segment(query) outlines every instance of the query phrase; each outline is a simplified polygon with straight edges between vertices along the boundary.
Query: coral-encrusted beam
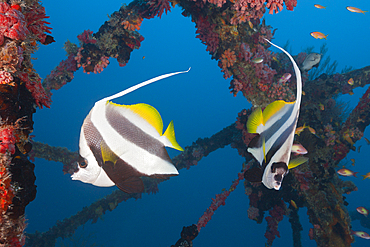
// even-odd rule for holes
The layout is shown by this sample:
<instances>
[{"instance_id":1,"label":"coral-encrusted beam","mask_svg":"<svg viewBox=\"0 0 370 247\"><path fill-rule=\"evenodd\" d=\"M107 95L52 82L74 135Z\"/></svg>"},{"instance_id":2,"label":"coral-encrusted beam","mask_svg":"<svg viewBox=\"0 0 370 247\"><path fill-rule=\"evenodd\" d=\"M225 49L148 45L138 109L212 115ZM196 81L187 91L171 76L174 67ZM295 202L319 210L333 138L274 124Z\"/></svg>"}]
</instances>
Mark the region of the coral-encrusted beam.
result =
<instances>
[{"instance_id":1,"label":"coral-encrusted beam","mask_svg":"<svg viewBox=\"0 0 370 247\"><path fill-rule=\"evenodd\" d=\"M42 233L27 234L27 246L33 246L44 247L54 246L57 238L61 237L65 238L73 235L76 229L90 220L96 222L107 210L112 211L120 202L125 201L131 198L140 198L141 194L127 194L118 189L111 194L97 201L73 216L58 222L46 232ZM232 124L209 138L199 139L190 146L186 147L184 152L172 159L173 163L177 165L177 169L188 168L188 169L210 153L231 144L236 148L244 150L244 145L241 139L241 134L239 130L235 128L235 124ZM65 165L74 162L74 154L64 148L54 147L42 143L34 142L34 157L63 162L65 164L63 170L66 171L73 169L70 165ZM148 178L143 180L145 187L145 193L155 193L158 191L157 186L163 180ZM61 157L59 153L60 151L72 158L69 161ZM203 150L201 156L197 151ZM43 153L51 153L47 156Z\"/></svg>"},{"instance_id":2,"label":"coral-encrusted beam","mask_svg":"<svg viewBox=\"0 0 370 247\"><path fill-rule=\"evenodd\" d=\"M146 3L139 3L135 1L127 6L123 5L119 11L115 11L105 23L100 27L98 32L94 33L90 30L86 30L78 36L80 43L79 47L71 42L67 41L64 47L68 54L68 58L60 63L45 79L42 84L50 97L52 89L57 90L73 79L75 70L76 71L81 67L85 73L100 73L109 65L109 58L117 59L120 66L125 66L129 61L131 52L135 49L139 49L144 38L139 33L140 26L144 18L151 18L157 15L161 15L164 11L159 7L163 5L152 4L156 1L149 1ZM169 9L165 8L167 13ZM164 4L168 1L164 1Z\"/></svg>"},{"instance_id":3,"label":"coral-encrusted beam","mask_svg":"<svg viewBox=\"0 0 370 247\"><path fill-rule=\"evenodd\" d=\"M26 205L36 197L34 166L27 158L27 154L31 151L32 145L29 140L29 135L33 129L32 116L37 106L41 108L44 106L49 107L50 101L41 85L40 78L33 68L31 61L31 55L37 48L37 42L46 43L53 39L44 32L50 33L50 28L46 26L45 16L45 9L36 1L21 1L8 1L0 1L0 19L2 28L0 30L0 246L23 246L25 242L24 228L25 224L24 214Z\"/></svg>"}]
</instances>

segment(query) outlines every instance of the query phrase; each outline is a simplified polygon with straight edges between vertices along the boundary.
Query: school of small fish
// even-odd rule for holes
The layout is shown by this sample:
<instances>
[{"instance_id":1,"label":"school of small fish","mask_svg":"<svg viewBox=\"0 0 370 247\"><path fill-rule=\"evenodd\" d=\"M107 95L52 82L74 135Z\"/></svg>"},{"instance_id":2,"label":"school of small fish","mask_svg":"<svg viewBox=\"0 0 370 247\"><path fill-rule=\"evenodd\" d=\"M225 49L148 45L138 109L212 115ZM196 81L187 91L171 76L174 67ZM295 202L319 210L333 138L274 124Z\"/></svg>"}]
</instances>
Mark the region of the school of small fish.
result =
<instances>
[{"instance_id":1,"label":"school of small fish","mask_svg":"<svg viewBox=\"0 0 370 247\"><path fill-rule=\"evenodd\" d=\"M328 34L326 35L321 32L317 31L313 32L311 32L310 35L316 39L327 39L325 38L329 35ZM359 13L366 14L364 13L369 11L364 11L359 8L350 6L347 6L346 9L351 12L355 13ZM314 8L315 7L318 9L326 9L327 6L323 6L319 4L314 4Z\"/></svg>"},{"instance_id":2,"label":"school of small fish","mask_svg":"<svg viewBox=\"0 0 370 247\"><path fill-rule=\"evenodd\" d=\"M337 171L338 174L342 176L351 176L355 177L358 172L355 172L351 170L346 168L342 168ZM327 39L328 34L325 34L321 32L317 31L313 32L309 34L316 39ZM352 234L362 238L365 239L370 239L370 235L365 232L361 231L352 231ZM365 14L366 10L365 11L359 8L351 6L347 6L346 9L351 12L356 13L360 13ZM369 213L369 212L366 208L362 207L357 207L357 211L367 217ZM307 126L303 126L296 129L296 134L299 135L306 127ZM326 9L327 7L328 6L323 6L319 4L314 4L314 7L318 9ZM347 83L351 86L354 85L355 82L353 78L350 78ZM369 178L370 180L370 172L366 173L368 174L362 175L363 179ZM320 104L319 103L320 110L324 110L324 105ZM349 141L351 143L352 139L348 136L344 138ZM355 160L351 158L352 166L356 165L355 164ZM366 138L364 138L367 144L369 145L370 141ZM357 149L358 152L360 152L361 145ZM307 67L308 69L307 70L312 68L312 66L311 67Z\"/></svg>"},{"instance_id":3,"label":"school of small fish","mask_svg":"<svg viewBox=\"0 0 370 247\"><path fill-rule=\"evenodd\" d=\"M340 169L337 172L339 175L349 177L357 177L358 172L353 171L344 167ZM352 231L351 234L364 239L370 239L370 235L367 233L363 231ZM360 206L356 208L356 210L357 212L365 216L366 217L368 217L369 213L369 210L366 208L362 206ZM369 180L370 178L370 172L366 173L368 174L362 175L361 175L363 178L363 180L368 178ZM351 163L352 167L353 165L354 167L356 162L354 158L350 159ZM369 144L370 146L370 142L366 137L364 138L368 146ZM359 151L362 145L361 145L356 149Z\"/></svg>"}]
</instances>

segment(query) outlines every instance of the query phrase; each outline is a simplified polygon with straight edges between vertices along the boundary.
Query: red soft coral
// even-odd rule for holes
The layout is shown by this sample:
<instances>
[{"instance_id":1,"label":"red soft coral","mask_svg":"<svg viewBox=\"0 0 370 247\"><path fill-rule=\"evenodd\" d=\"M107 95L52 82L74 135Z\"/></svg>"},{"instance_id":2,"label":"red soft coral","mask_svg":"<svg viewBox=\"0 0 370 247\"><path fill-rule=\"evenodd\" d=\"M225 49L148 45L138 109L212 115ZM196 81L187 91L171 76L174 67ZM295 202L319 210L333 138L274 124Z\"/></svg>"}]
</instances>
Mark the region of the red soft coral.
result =
<instances>
[{"instance_id":1,"label":"red soft coral","mask_svg":"<svg viewBox=\"0 0 370 247\"><path fill-rule=\"evenodd\" d=\"M149 7L149 9L152 14L150 14L151 19L152 18L156 16L157 16L160 18L164 11L165 11L167 15L167 11L170 11L170 4L168 0L150 0L152 1L148 1L147 4Z\"/></svg>"},{"instance_id":2,"label":"red soft coral","mask_svg":"<svg viewBox=\"0 0 370 247\"><path fill-rule=\"evenodd\" d=\"M19 10L11 8L9 4L2 2L0 2L0 27L1 25L0 32L0 45L3 44L4 40L4 36L9 38L11 39L20 40L24 40L28 34L29 32L26 26L26 22L25 17Z\"/></svg>"}]
</instances>

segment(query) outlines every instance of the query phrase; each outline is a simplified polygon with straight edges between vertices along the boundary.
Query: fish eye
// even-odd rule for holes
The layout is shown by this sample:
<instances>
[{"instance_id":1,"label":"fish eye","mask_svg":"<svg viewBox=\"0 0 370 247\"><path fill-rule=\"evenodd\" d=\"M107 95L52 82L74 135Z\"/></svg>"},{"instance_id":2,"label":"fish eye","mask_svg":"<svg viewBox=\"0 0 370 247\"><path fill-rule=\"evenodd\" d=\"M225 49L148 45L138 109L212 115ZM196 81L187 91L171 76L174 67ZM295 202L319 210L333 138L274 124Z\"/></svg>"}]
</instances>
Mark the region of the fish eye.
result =
<instances>
[{"instance_id":1,"label":"fish eye","mask_svg":"<svg viewBox=\"0 0 370 247\"><path fill-rule=\"evenodd\" d=\"M83 161L84 162L79 163L79 167L82 168L86 168L87 166L87 162Z\"/></svg>"},{"instance_id":2,"label":"fish eye","mask_svg":"<svg viewBox=\"0 0 370 247\"><path fill-rule=\"evenodd\" d=\"M80 168L86 168L88 164L87 160L83 158L83 157L79 155L78 162L77 162Z\"/></svg>"}]
</instances>

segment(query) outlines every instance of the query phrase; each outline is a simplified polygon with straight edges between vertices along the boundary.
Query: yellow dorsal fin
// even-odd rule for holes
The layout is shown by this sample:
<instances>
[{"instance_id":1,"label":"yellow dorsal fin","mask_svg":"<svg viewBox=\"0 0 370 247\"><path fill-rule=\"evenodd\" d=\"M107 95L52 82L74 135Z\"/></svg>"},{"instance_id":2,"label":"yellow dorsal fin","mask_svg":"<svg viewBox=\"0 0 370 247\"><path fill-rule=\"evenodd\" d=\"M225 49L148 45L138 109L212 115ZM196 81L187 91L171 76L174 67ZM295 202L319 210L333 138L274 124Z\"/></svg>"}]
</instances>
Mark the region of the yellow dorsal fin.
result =
<instances>
[{"instance_id":1,"label":"yellow dorsal fin","mask_svg":"<svg viewBox=\"0 0 370 247\"><path fill-rule=\"evenodd\" d=\"M283 108L286 104L291 104L295 102L289 103L288 103L282 100L278 100L271 103L264 109L263 114L263 118L264 124L274 115Z\"/></svg>"},{"instance_id":2,"label":"yellow dorsal fin","mask_svg":"<svg viewBox=\"0 0 370 247\"><path fill-rule=\"evenodd\" d=\"M103 139L100 145L101 149L101 150L103 161L103 162L110 161L114 164L115 164L119 157L111 150L105 142Z\"/></svg>"},{"instance_id":3,"label":"yellow dorsal fin","mask_svg":"<svg viewBox=\"0 0 370 247\"><path fill-rule=\"evenodd\" d=\"M158 111L153 107L147 104L143 103L136 104L132 105L121 105L110 102L109 103L113 105L130 109L133 112L137 114L144 119L151 125L156 129L160 136L163 132L163 122L161 117Z\"/></svg>"},{"instance_id":4,"label":"yellow dorsal fin","mask_svg":"<svg viewBox=\"0 0 370 247\"><path fill-rule=\"evenodd\" d=\"M257 133L257 128L262 124L263 126L263 118L262 111L260 107L258 107L255 111L254 110L248 118L247 124L247 128L249 133Z\"/></svg>"},{"instance_id":5,"label":"yellow dorsal fin","mask_svg":"<svg viewBox=\"0 0 370 247\"><path fill-rule=\"evenodd\" d=\"M290 160L288 167L288 169L291 169L296 167L308 161L308 158L303 156L299 156L301 157L298 157L294 159Z\"/></svg>"},{"instance_id":6,"label":"yellow dorsal fin","mask_svg":"<svg viewBox=\"0 0 370 247\"><path fill-rule=\"evenodd\" d=\"M162 135L164 136L169 140L172 145L171 147L175 149L180 151L184 151L182 147L177 143L175 136L174 126L173 121L171 121L166 130L164 134Z\"/></svg>"}]
</instances>

